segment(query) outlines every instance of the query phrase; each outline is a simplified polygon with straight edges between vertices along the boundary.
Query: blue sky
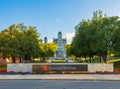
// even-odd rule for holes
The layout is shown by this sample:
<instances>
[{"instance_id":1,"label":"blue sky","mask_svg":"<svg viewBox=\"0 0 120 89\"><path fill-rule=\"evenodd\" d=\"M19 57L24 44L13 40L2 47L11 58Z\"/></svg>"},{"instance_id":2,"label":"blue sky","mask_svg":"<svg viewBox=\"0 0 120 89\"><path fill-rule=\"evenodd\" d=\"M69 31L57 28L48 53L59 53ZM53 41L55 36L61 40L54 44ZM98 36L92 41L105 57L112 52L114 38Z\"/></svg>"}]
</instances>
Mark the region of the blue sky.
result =
<instances>
[{"instance_id":1,"label":"blue sky","mask_svg":"<svg viewBox=\"0 0 120 89\"><path fill-rule=\"evenodd\" d=\"M36 26L38 31L41 35L41 39L42 38L45 36L47 36L49 40L53 40L52 39L57 37L58 32L61 31L63 34L63 36L68 38L68 42L70 42L73 35L74 35L75 29L74 29L77 24L83 19L87 19L92 17L93 11L100 10L101 10L109 16L115 15L113 16L120 15L120 0L0 0L0 31L8 27L12 24L24 23L24 24L28 26L33 25L31 26Z\"/></svg>"}]
</instances>

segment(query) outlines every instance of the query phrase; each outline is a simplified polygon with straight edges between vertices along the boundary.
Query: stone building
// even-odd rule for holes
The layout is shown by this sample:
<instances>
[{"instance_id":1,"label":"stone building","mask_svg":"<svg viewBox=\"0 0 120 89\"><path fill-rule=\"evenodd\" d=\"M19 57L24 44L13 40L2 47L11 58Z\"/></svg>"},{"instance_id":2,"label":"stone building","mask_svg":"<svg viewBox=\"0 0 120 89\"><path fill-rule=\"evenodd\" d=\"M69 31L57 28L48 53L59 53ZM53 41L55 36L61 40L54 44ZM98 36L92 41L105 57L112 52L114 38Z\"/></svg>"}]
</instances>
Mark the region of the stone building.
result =
<instances>
[{"instance_id":1,"label":"stone building","mask_svg":"<svg viewBox=\"0 0 120 89\"><path fill-rule=\"evenodd\" d=\"M66 51L65 46L67 42L65 37L65 39L62 38L62 32L59 32L58 34L58 38L54 38L53 40L53 44L54 43L58 45L58 49L56 51L54 55L54 58L63 59L67 58L66 57Z\"/></svg>"}]
</instances>

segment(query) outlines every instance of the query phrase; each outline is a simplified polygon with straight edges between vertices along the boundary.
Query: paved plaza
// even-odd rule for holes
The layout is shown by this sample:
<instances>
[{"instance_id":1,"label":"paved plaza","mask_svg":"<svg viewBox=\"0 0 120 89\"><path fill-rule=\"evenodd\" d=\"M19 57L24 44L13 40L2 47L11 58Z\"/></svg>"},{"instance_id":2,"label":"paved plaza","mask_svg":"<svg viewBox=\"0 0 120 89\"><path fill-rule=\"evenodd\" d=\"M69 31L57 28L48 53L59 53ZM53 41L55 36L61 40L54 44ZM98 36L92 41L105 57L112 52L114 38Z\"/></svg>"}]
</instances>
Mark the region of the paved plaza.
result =
<instances>
[{"instance_id":1,"label":"paved plaza","mask_svg":"<svg viewBox=\"0 0 120 89\"><path fill-rule=\"evenodd\" d=\"M38 80L85 80L100 81L120 81L120 74L33 74L19 75L18 74L12 75L3 74L3 76L1 73L0 78L2 80L11 79L15 80L13 79L20 79L20 80L24 79L27 80L25 79L31 80L35 80L33 79Z\"/></svg>"}]
</instances>

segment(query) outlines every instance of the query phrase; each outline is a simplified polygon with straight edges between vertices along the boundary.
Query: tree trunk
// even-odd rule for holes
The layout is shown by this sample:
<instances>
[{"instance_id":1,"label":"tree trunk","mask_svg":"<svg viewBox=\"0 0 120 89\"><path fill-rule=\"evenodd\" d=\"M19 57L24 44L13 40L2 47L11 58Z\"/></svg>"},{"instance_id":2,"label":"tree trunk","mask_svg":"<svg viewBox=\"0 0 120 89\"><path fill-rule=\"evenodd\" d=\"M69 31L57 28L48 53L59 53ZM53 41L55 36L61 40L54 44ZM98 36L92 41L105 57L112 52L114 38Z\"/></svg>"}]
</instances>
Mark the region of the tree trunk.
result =
<instances>
[{"instance_id":1,"label":"tree trunk","mask_svg":"<svg viewBox=\"0 0 120 89\"><path fill-rule=\"evenodd\" d=\"M12 57L13 64L14 63L16 63L15 57Z\"/></svg>"},{"instance_id":2,"label":"tree trunk","mask_svg":"<svg viewBox=\"0 0 120 89\"><path fill-rule=\"evenodd\" d=\"M19 60L20 58L20 63L22 63L22 58L20 56Z\"/></svg>"},{"instance_id":3,"label":"tree trunk","mask_svg":"<svg viewBox=\"0 0 120 89\"><path fill-rule=\"evenodd\" d=\"M89 61L91 64L91 58L90 56Z\"/></svg>"},{"instance_id":4,"label":"tree trunk","mask_svg":"<svg viewBox=\"0 0 120 89\"><path fill-rule=\"evenodd\" d=\"M103 55L102 57L104 61L105 64L107 61L107 55Z\"/></svg>"},{"instance_id":5,"label":"tree trunk","mask_svg":"<svg viewBox=\"0 0 120 89\"><path fill-rule=\"evenodd\" d=\"M44 63L46 58L44 55L43 61L44 59Z\"/></svg>"},{"instance_id":6,"label":"tree trunk","mask_svg":"<svg viewBox=\"0 0 120 89\"><path fill-rule=\"evenodd\" d=\"M85 60L87 64L86 56L85 59Z\"/></svg>"},{"instance_id":7,"label":"tree trunk","mask_svg":"<svg viewBox=\"0 0 120 89\"><path fill-rule=\"evenodd\" d=\"M30 58L30 63L32 63L32 58Z\"/></svg>"},{"instance_id":8,"label":"tree trunk","mask_svg":"<svg viewBox=\"0 0 120 89\"><path fill-rule=\"evenodd\" d=\"M94 59L92 55L92 63L94 63Z\"/></svg>"}]
</instances>

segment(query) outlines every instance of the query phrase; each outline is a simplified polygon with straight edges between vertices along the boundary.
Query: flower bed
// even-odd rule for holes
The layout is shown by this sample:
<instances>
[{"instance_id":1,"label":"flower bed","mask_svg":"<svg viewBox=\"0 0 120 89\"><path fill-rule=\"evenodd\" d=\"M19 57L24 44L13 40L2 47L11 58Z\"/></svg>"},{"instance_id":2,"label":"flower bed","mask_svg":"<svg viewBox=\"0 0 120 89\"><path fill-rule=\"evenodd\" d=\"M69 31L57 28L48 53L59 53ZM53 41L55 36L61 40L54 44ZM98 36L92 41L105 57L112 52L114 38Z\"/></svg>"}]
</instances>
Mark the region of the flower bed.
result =
<instances>
[{"instance_id":1,"label":"flower bed","mask_svg":"<svg viewBox=\"0 0 120 89\"><path fill-rule=\"evenodd\" d=\"M7 72L6 68L2 68L4 69L0 69L0 73Z\"/></svg>"},{"instance_id":2,"label":"flower bed","mask_svg":"<svg viewBox=\"0 0 120 89\"><path fill-rule=\"evenodd\" d=\"M120 72L116 71L112 72L107 71L101 72L103 71L92 72L84 71L80 72L82 71L61 71L63 72L58 71L54 71L42 72L32 72L34 73L26 72L16 72L12 71L6 72L6 70L2 70L1 69L0 74L23 74L21 75L30 74L120 74Z\"/></svg>"}]
</instances>

